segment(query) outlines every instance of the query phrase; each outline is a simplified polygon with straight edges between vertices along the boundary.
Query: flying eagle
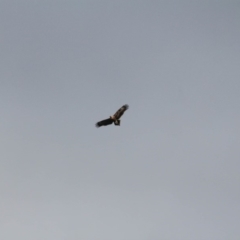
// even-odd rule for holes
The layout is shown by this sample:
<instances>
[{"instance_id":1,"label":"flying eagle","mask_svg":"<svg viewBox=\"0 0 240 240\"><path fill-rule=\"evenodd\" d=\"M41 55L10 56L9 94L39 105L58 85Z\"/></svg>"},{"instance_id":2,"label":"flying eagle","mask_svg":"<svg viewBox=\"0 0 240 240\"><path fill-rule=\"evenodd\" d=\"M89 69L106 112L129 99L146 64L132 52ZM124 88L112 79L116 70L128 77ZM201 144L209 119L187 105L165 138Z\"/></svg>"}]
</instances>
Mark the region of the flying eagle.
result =
<instances>
[{"instance_id":1,"label":"flying eagle","mask_svg":"<svg viewBox=\"0 0 240 240\"><path fill-rule=\"evenodd\" d=\"M116 126L120 126L120 119L121 117L124 113L129 107L127 104L125 105L124 105L112 116L111 116L107 119L100 121L96 123L96 127L106 126L112 124L113 122Z\"/></svg>"}]
</instances>

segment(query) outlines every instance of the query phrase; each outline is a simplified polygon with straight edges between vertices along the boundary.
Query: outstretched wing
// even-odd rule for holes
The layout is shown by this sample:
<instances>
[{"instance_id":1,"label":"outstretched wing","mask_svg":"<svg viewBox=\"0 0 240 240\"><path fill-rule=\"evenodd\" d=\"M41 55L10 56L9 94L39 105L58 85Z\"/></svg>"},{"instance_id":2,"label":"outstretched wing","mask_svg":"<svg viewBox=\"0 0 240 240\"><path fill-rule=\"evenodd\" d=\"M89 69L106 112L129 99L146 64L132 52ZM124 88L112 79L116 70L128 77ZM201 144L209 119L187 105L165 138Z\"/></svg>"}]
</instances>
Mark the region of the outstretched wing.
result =
<instances>
[{"instance_id":1,"label":"outstretched wing","mask_svg":"<svg viewBox=\"0 0 240 240\"><path fill-rule=\"evenodd\" d=\"M113 122L114 121L110 118L103 120L96 123L96 127L106 126L112 124Z\"/></svg>"},{"instance_id":2,"label":"outstretched wing","mask_svg":"<svg viewBox=\"0 0 240 240\"><path fill-rule=\"evenodd\" d=\"M129 107L127 104L125 105L124 105L114 114L114 118L116 119L120 119L120 118Z\"/></svg>"}]
</instances>

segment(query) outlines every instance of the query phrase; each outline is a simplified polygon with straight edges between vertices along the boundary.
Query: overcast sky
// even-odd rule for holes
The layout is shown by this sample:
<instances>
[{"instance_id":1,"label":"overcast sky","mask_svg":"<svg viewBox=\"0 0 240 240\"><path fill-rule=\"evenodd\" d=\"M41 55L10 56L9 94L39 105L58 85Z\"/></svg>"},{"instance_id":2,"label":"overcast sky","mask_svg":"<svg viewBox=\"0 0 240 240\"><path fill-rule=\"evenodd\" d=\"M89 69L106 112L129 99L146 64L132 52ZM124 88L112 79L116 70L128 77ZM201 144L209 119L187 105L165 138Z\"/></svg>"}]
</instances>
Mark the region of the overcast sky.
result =
<instances>
[{"instance_id":1,"label":"overcast sky","mask_svg":"<svg viewBox=\"0 0 240 240\"><path fill-rule=\"evenodd\" d=\"M0 239L9 240L191 240L236 240L240 239L240 38L240 1L123 1L105 1L21 0L17 1L1 0L0 5L0 199ZM120 127L111 126L95 129L95 123L113 114L124 104L130 104L122 119Z\"/></svg>"}]
</instances>

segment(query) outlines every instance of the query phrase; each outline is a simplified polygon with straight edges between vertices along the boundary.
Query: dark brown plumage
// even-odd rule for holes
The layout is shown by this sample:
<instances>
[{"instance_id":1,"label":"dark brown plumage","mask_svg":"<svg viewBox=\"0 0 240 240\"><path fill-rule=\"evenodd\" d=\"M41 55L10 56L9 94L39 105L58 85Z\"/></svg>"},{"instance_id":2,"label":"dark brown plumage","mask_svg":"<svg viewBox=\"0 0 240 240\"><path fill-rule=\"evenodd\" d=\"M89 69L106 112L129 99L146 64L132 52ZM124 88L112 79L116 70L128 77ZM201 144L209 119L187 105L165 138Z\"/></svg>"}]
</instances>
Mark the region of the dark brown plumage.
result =
<instances>
[{"instance_id":1,"label":"dark brown plumage","mask_svg":"<svg viewBox=\"0 0 240 240\"><path fill-rule=\"evenodd\" d=\"M111 116L107 119L100 121L96 123L96 127L106 126L112 124L113 122L116 126L120 126L120 119L121 117L124 113L129 107L127 104L125 105L124 105L112 116Z\"/></svg>"}]
</instances>

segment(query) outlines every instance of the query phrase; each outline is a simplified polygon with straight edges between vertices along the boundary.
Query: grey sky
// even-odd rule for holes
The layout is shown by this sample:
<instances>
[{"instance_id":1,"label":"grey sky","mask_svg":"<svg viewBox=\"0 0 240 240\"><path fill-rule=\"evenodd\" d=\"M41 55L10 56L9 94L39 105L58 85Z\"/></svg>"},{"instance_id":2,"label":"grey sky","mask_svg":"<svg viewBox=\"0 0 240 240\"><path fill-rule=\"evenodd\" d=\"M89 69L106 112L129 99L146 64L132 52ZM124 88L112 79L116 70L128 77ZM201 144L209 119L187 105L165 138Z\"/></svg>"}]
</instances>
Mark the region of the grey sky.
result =
<instances>
[{"instance_id":1,"label":"grey sky","mask_svg":"<svg viewBox=\"0 0 240 240\"><path fill-rule=\"evenodd\" d=\"M29 1L2 1L0 5L0 105L1 112L0 127L0 224L0 240L73 240L77 239L96 240L240 240L240 175L240 127L240 1ZM121 127L110 126L97 129L95 123L114 113L122 104L129 104L130 108L123 116Z\"/></svg>"}]
</instances>

